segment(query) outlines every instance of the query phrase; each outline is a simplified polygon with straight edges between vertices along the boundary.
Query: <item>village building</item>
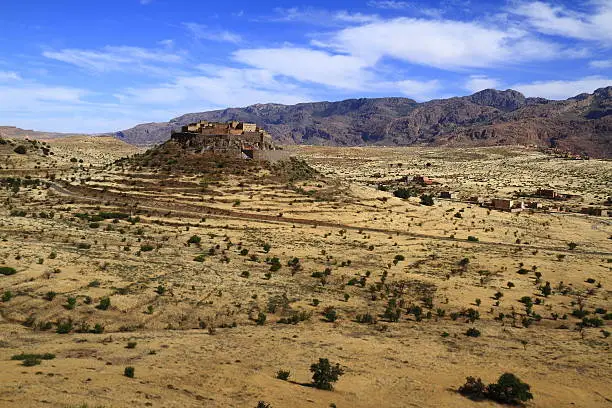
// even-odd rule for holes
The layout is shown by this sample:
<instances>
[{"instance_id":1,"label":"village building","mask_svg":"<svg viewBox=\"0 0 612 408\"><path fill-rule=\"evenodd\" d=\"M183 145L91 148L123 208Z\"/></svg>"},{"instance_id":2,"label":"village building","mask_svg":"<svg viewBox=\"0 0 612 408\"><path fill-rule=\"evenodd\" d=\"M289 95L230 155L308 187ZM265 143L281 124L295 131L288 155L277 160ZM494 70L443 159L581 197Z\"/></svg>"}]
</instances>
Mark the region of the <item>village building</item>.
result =
<instances>
[{"instance_id":1,"label":"village building","mask_svg":"<svg viewBox=\"0 0 612 408\"><path fill-rule=\"evenodd\" d=\"M452 199L456 198L456 193L447 191L444 191L440 193L440 198L448 199Z\"/></svg>"},{"instance_id":2,"label":"village building","mask_svg":"<svg viewBox=\"0 0 612 408\"><path fill-rule=\"evenodd\" d=\"M559 194L554 190L550 189L538 189L536 193L536 196L545 198L554 199L559 198Z\"/></svg>"},{"instance_id":3,"label":"village building","mask_svg":"<svg viewBox=\"0 0 612 408\"><path fill-rule=\"evenodd\" d=\"M423 185L431 185L433 182L434 181L429 178L425 176L417 175L413 177L412 181L415 183L417 183Z\"/></svg>"},{"instance_id":4,"label":"village building","mask_svg":"<svg viewBox=\"0 0 612 408\"><path fill-rule=\"evenodd\" d=\"M583 207L580 212L584 214L595 216L606 216L610 215L608 211L606 209L591 207Z\"/></svg>"},{"instance_id":5,"label":"village building","mask_svg":"<svg viewBox=\"0 0 612 408\"><path fill-rule=\"evenodd\" d=\"M524 201L516 202L513 200L507 199L492 199L490 207L496 210L515 212L521 211L525 209L525 205Z\"/></svg>"}]
</instances>

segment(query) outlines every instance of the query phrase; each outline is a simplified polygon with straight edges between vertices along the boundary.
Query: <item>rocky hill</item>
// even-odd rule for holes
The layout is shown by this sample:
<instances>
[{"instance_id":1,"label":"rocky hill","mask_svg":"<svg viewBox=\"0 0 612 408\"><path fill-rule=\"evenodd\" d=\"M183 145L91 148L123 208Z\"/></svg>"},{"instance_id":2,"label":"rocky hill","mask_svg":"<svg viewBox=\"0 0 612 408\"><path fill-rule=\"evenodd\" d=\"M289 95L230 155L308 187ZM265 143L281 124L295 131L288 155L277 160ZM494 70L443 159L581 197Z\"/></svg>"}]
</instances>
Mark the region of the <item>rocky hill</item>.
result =
<instances>
[{"instance_id":1,"label":"rocky hill","mask_svg":"<svg viewBox=\"0 0 612 408\"><path fill-rule=\"evenodd\" d=\"M595 157L612 157L612 87L597 89L593 94L582 94L564 101L552 101L541 98L528 98L514 90L502 91L487 89L468 96L418 103L411 99L396 98L353 99L337 102L321 102L292 105L264 104L182 115L168 122L144 124L116 133L115 136L132 144L144 146L160 143L168 139L172 130L199 120L224 121L234 120L254 122L269 131L278 143L344 145L348 146L368 144L387 145L447 145L483 145L532 144L549 147L557 147L577 153L585 153Z\"/></svg>"}]
</instances>

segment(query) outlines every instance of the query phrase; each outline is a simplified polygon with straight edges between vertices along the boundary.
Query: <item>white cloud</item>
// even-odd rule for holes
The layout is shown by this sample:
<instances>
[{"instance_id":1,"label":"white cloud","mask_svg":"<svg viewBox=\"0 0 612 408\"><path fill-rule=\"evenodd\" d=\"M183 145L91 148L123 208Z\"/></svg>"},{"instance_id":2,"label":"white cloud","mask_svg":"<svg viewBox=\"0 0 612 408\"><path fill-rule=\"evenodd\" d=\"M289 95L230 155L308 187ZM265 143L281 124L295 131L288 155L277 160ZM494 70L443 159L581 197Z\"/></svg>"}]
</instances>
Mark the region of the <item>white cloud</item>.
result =
<instances>
[{"instance_id":1,"label":"white cloud","mask_svg":"<svg viewBox=\"0 0 612 408\"><path fill-rule=\"evenodd\" d=\"M612 68L612 59L608 59L606 60L596 60L589 62L589 66L590 68L599 69L605 69Z\"/></svg>"},{"instance_id":2,"label":"white cloud","mask_svg":"<svg viewBox=\"0 0 612 408\"><path fill-rule=\"evenodd\" d=\"M306 24L326 26L344 26L352 24L360 24L367 23L379 20L379 16L360 13L354 13L344 10L337 10L333 11L329 10L314 8L302 8L295 7L291 8L279 8L275 9L276 16L264 19L264 21L279 22L297 22Z\"/></svg>"},{"instance_id":3,"label":"white cloud","mask_svg":"<svg viewBox=\"0 0 612 408\"><path fill-rule=\"evenodd\" d=\"M506 30L481 26L475 23L446 20L432 20L408 18L398 18L343 29L331 35L327 41L328 45L337 51L346 53L374 64L383 57L389 57L412 63L452 70L474 67L484 67L514 64L525 61L554 59L569 56L568 52L556 44L539 40L530 36L526 32L514 29Z\"/></svg>"},{"instance_id":4,"label":"white cloud","mask_svg":"<svg viewBox=\"0 0 612 408\"><path fill-rule=\"evenodd\" d=\"M131 70L138 70L154 72L160 70L155 66L161 63L170 64L176 64L183 61L183 56L176 53L172 53L164 50L154 50L136 47L126 46L107 46L99 50L69 49L63 49L59 51L44 51L42 56L74 65L88 70L100 72Z\"/></svg>"},{"instance_id":5,"label":"white cloud","mask_svg":"<svg viewBox=\"0 0 612 408\"><path fill-rule=\"evenodd\" d=\"M576 80L565 80L539 81L531 83L513 85L512 88L520 92L529 97L542 97L557 100L566 99L582 93L591 93L596 89L608 86L612 86L612 78L608 78L600 76L590 76Z\"/></svg>"},{"instance_id":6,"label":"white cloud","mask_svg":"<svg viewBox=\"0 0 612 408\"><path fill-rule=\"evenodd\" d=\"M183 23L183 26L191 33L193 37L199 40L208 40L213 41L234 43L236 44L242 42L242 37L238 34L225 30L213 30L204 25L196 23L188 22L190 23Z\"/></svg>"},{"instance_id":7,"label":"white cloud","mask_svg":"<svg viewBox=\"0 0 612 408\"><path fill-rule=\"evenodd\" d=\"M322 51L304 48L270 48L268 49L245 49L234 52L233 56L236 61L280 75L287 76L303 82L311 82L325 85L330 87L356 90L363 89L366 82L372 81L372 75L365 70L367 64L362 60L352 56L333 54Z\"/></svg>"},{"instance_id":8,"label":"white cloud","mask_svg":"<svg viewBox=\"0 0 612 408\"><path fill-rule=\"evenodd\" d=\"M0 71L0 82L17 81L21 80L21 79L20 75L15 72L9 71Z\"/></svg>"},{"instance_id":9,"label":"white cloud","mask_svg":"<svg viewBox=\"0 0 612 408\"><path fill-rule=\"evenodd\" d=\"M418 81L416 80L405 80L394 83L394 86L398 89L405 95L419 101L429 100L435 97L441 89L441 85L439 80Z\"/></svg>"},{"instance_id":10,"label":"white cloud","mask_svg":"<svg viewBox=\"0 0 612 408\"><path fill-rule=\"evenodd\" d=\"M270 102L292 104L310 100L308 93L294 84L276 78L274 74L268 71L259 69L239 69L207 65L199 66L202 75L180 76L165 84L156 87L127 89L116 95L122 103L133 105L159 105L172 110L179 114L187 112L201 111L205 108L214 107L244 106L253 104Z\"/></svg>"},{"instance_id":11,"label":"white cloud","mask_svg":"<svg viewBox=\"0 0 612 408\"><path fill-rule=\"evenodd\" d=\"M399 10L410 8L410 4L404 1L384 0L373 0L368 2L368 6L382 9Z\"/></svg>"},{"instance_id":12,"label":"white cloud","mask_svg":"<svg viewBox=\"0 0 612 408\"><path fill-rule=\"evenodd\" d=\"M495 89L500 86L500 82L496 79L488 77L484 75L471 75L464 85L464 88L469 91L474 93L486 89Z\"/></svg>"},{"instance_id":13,"label":"white cloud","mask_svg":"<svg viewBox=\"0 0 612 408\"><path fill-rule=\"evenodd\" d=\"M598 0L590 3L595 5L593 12L590 14L572 11L562 6L557 6L538 1L534 2L523 3L509 9L509 12L525 18L534 28L542 33L585 40L599 41L608 43L612 42L612 0Z\"/></svg>"}]
</instances>

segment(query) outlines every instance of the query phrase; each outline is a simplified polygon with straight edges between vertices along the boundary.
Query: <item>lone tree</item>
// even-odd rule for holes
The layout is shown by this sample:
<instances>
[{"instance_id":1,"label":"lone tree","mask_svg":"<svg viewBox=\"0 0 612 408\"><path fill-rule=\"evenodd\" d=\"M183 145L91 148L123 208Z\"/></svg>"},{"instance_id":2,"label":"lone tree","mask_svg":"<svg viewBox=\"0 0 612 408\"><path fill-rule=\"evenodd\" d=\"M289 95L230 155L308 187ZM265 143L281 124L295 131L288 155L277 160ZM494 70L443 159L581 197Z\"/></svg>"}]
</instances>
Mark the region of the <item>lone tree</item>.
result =
<instances>
[{"instance_id":1,"label":"lone tree","mask_svg":"<svg viewBox=\"0 0 612 408\"><path fill-rule=\"evenodd\" d=\"M506 373L501 375L496 384L492 383L485 387L480 378L468 377L466 382L463 386L459 387L458 392L466 397L476 401L487 399L495 401L503 404L520 405L524 402L533 399L533 395L530 392L530 386L522 381L512 373Z\"/></svg>"},{"instance_id":2,"label":"lone tree","mask_svg":"<svg viewBox=\"0 0 612 408\"><path fill-rule=\"evenodd\" d=\"M332 383L338 381L339 377L344 374L344 371L337 362L334 367L327 358L319 358L319 362L311 364L310 370L313 374L313 384L315 388L325 390L333 390L333 386Z\"/></svg>"},{"instance_id":3,"label":"lone tree","mask_svg":"<svg viewBox=\"0 0 612 408\"><path fill-rule=\"evenodd\" d=\"M533 396L530 392L530 386L522 381L512 373L506 373L501 375L497 382L493 384L489 384L487 388L487 397L492 400L506 404L518 404L533 399Z\"/></svg>"}]
</instances>

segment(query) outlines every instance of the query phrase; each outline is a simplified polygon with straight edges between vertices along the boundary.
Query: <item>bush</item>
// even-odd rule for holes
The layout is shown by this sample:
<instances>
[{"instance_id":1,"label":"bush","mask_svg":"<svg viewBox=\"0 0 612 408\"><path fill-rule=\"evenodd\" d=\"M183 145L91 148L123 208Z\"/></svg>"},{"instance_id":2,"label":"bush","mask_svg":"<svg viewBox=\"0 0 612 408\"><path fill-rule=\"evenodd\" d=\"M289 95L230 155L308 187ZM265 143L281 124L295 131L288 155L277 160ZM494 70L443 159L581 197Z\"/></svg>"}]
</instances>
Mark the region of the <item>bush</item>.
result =
<instances>
[{"instance_id":1,"label":"bush","mask_svg":"<svg viewBox=\"0 0 612 408\"><path fill-rule=\"evenodd\" d=\"M467 241L473 242L477 242L480 240L477 237L473 236L468 236Z\"/></svg>"},{"instance_id":2,"label":"bush","mask_svg":"<svg viewBox=\"0 0 612 408\"><path fill-rule=\"evenodd\" d=\"M486 395L486 387L480 378L466 377L466 382L463 386L459 387L458 392L462 395L470 399L477 401L485 399Z\"/></svg>"},{"instance_id":3,"label":"bush","mask_svg":"<svg viewBox=\"0 0 612 408\"><path fill-rule=\"evenodd\" d=\"M72 320L68 319L70 320L66 320L58 322L57 325L56 333L59 334L67 334L71 332L73 328L73 325Z\"/></svg>"},{"instance_id":4,"label":"bush","mask_svg":"<svg viewBox=\"0 0 612 408\"><path fill-rule=\"evenodd\" d=\"M429 206L433 206L434 204L434 200L432 195L423 194L420 198L420 202L422 205Z\"/></svg>"},{"instance_id":5,"label":"bush","mask_svg":"<svg viewBox=\"0 0 612 408\"><path fill-rule=\"evenodd\" d=\"M153 250L154 248L154 246L149 244L142 244L140 248L141 252L148 252Z\"/></svg>"},{"instance_id":6,"label":"bush","mask_svg":"<svg viewBox=\"0 0 612 408\"><path fill-rule=\"evenodd\" d=\"M95 307L100 310L108 310L111 304L110 298L109 297L105 297L101 299L99 305Z\"/></svg>"},{"instance_id":7,"label":"bush","mask_svg":"<svg viewBox=\"0 0 612 408\"><path fill-rule=\"evenodd\" d=\"M56 296L57 295L56 292L52 291L48 291L42 298L48 301L52 301Z\"/></svg>"},{"instance_id":8,"label":"bush","mask_svg":"<svg viewBox=\"0 0 612 408\"><path fill-rule=\"evenodd\" d=\"M25 146L23 145L18 145L14 150L15 153L20 154L26 154L27 150Z\"/></svg>"},{"instance_id":9,"label":"bush","mask_svg":"<svg viewBox=\"0 0 612 408\"><path fill-rule=\"evenodd\" d=\"M192 235L187 242L189 244L200 244L201 242L201 237L200 237L197 235Z\"/></svg>"},{"instance_id":10,"label":"bush","mask_svg":"<svg viewBox=\"0 0 612 408\"><path fill-rule=\"evenodd\" d=\"M468 329L465 334L470 337L478 337L482 334L481 333L478 329L474 328L468 328Z\"/></svg>"},{"instance_id":11,"label":"bush","mask_svg":"<svg viewBox=\"0 0 612 408\"><path fill-rule=\"evenodd\" d=\"M267 243L266 243L263 245L263 249L265 253L268 253L270 251L271 247L271 245Z\"/></svg>"},{"instance_id":12,"label":"bush","mask_svg":"<svg viewBox=\"0 0 612 408\"><path fill-rule=\"evenodd\" d=\"M533 395L530 392L530 386L522 381L514 375L509 373L505 373L498 379L497 383L492 383L485 387L480 378L467 377L466 382L463 386L459 387L458 392L462 395L476 401L488 399L504 404L520 405L524 402L533 399Z\"/></svg>"},{"instance_id":13,"label":"bush","mask_svg":"<svg viewBox=\"0 0 612 408\"><path fill-rule=\"evenodd\" d=\"M394 196L402 199L406 199L417 195L417 193L414 189L410 189L401 187L396 190L393 193Z\"/></svg>"},{"instance_id":14,"label":"bush","mask_svg":"<svg viewBox=\"0 0 612 408\"><path fill-rule=\"evenodd\" d=\"M338 363L332 365L327 358L319 358L319 362L311 364L310 370L313 374L313 384L315 388L325 390L333 390L333 383L337 382L340 376L344 374L344 371Z\"/></svg>"},{"instance_id":15,"label":"bush","mask_svg":"<svg viewBox=\"0 0 612 408\"><path fill-rule=\"evenodd\" d=\"M0 275L8 276L11 275L15 274L17 272L15 268L3 266L1 267L0 268Z\"/></svg>"},{"instance_id":16,"label":"bush","mask_svg":"<svg viewBox=\"0 0 612 408\"><path fill-rule=\"evenodd\" d=\"M124 370L124 376L128 377L129 378L134 378L135 372L135 371L134 367L126 367Z\"/></svg>"},{"instance_id":17,"label":"bush","mask_svg":"<svg viewBox=\"0 0 612 408\"><path fill-rule=\"evenodd\" d=\"M330 306L326 308L323 313L324 317L327 322L334 322L336 321L338 316L336 310L332 307Z\"/></svg>"},{"instance_id":18,"label":"bush","mask_svg":"<svg viewBox=\"0 0 612 408\"><path fill-rule=\"evenodd\" d=\"M260 311L256 320L256 324L259 325L264 325L267 317L265 313L261 312Z\"/></svg>"},{"instance_id":19,"label":"bush","mask_svg":"<svg viewBox=\"0 0 612 408\"><path fill-rule=\"evenodd\" d=\"M135 349L137 345L137 342L128 342L126 346L126 348L131 349Z\"/></svg>"},{"instance_id":20,"label":"bush","mask_svg":"<svg viewBox=\"0 0 612 408\"><path fill-rule=\"evenodd\" d=\"M276 375L276 378L279 379L286 381L289 377L290 375L290 371L286 370L279 370Z\"/></svg>"},{"instance_id":21,"label":"bush","mask_svg":"<svg viewBox=\"0 0 612 408\"><path fill-rule=\"evenodd\" d=\"M496 383L488 385L486 394L488 398L497 402L505 404L518 404L533 399L533 396L530 392L530 386L527 384L522 382L519 378L514 375L509 373L506 373L501 375Z\"/></svg>"},{"instance_id":22,"label":"bush","mask_svg":"<svg viewBox=\"0 0 612 408\"><path fill-rule=\"evenodd\" d=\"M2 302L9 302L13 297L13 293L10 291L5 291L2 296Z\"/></svg>"},{"instance_id":23,"label":"bush","mask_svg":"<svg viewBox=\"0 0 612 408\"><path fill-rule=\"evenodd\" d=\"M369 313L364 313L366 314L359 314L356 316L356 320L358 323L369 324L374 324L376 323L376 319L373 315Z\"/></svg>"}]
</instances>

